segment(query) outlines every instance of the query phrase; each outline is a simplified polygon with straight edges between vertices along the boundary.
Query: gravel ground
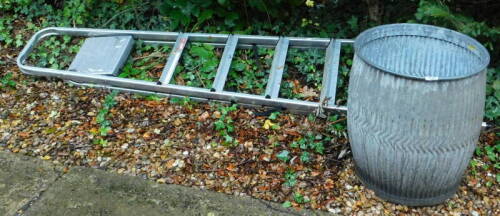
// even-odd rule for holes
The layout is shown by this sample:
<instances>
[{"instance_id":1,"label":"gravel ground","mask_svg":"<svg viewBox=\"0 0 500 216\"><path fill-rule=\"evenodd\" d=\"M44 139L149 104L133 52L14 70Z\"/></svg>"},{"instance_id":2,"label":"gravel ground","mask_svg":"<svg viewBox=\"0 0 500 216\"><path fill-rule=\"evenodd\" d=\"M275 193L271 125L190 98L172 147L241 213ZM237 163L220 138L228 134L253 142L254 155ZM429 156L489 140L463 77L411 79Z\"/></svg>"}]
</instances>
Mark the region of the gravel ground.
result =
<instances>
[{"instance_id":1,"label":"gravel ground","mask_svg":"<svg viewBox=\"0 0 500 216\"><path fill-rule=\"evenodd\" d=\"M376 214L407 214L496 215L500 215L499 186L495 179L497 172L486 157L474 157L479 163L489 165L489 169L468 170L458 193L439 206L414 208L388 203L375 197L374 193L362 186L354 175L352 157L349 153L348 142L344 132L332 134L324 129L327 122L321 119L311 120L305 116L282 113L274 123L280 124L280 129L273 130L262 127L267 119L263 110L241 108L230 114L235 121L234 137L241 143L235 147L218 146L220 139L214 128L214 121L221 115L216 104L201 103L188 106L182 106L170 103L167 99L150 100L123 93L117 96L117 105L110 110L111 132L106 138L107 146L92 144L99 126L96 121L96 116L108 91L71 86L59 80L49 80L27 76L21 73L12 61L14 57L0 51L0 57L6 64L0 66L0 77L11 71L16 88L0 88L0 150L33 156L67 166L86 166L144 178L161 183L186 185L235 195L248 196L278 202L292 201L292 207L319 209L341 214L371 215ZM324 154L312 154L312 161L306 164L294 157L289 163L284 163L275 156L284 149L296 156L298 150L289 148L288 144L302 136L309 131L336 137L326 146ZM290 169L296 170L297 182L293 188L284 186L284 173ZM480 145L492 145L498 138L492 131L481 135ZM301 193L309 202L297 204L292 197L295 192Z\"/></svg>"}]
</instances>

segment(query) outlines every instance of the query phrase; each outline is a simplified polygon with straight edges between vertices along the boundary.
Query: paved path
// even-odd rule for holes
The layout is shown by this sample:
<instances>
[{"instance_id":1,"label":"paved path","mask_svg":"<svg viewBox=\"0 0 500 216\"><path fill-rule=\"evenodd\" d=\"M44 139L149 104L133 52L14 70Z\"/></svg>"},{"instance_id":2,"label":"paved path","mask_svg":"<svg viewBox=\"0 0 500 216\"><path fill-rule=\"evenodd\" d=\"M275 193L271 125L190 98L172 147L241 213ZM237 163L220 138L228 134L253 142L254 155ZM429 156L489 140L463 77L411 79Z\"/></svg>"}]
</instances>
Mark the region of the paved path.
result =
<instances>
[{"instance_id":1,"label":"paved path","mask_svg":"<svg viewBox=\"0 0 500 216\"><path fill-rule=\"evenodd\" d=\"M322 212L295 211L283 208L278 204L250 198L234 196L182 186L158 184L138 177L126 176L89 168L75 167L64 173L60 167L45 161L26 156L0 151L0 215L48 215L52 216L63 215L183 215L307 215L327 214Z\"/></svg>"}]
</instances>

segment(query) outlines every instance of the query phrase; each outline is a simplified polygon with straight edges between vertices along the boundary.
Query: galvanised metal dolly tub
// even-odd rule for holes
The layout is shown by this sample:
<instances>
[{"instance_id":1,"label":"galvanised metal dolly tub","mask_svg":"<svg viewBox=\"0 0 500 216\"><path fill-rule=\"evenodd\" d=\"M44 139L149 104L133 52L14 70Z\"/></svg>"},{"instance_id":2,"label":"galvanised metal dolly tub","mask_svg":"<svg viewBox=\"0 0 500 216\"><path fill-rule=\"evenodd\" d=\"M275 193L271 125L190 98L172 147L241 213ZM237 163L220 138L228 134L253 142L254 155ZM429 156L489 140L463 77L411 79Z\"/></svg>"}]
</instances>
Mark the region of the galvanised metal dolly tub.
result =
<instances>
[{"instance_id":1,"label":"galvanised metal dolly tub","mask_svg":"<svg viewBox=\"0 0 500 216\"><path fill-rule=\"evenodd\" d=\"M475 148L480 133L485 100L486 68L489 62L489 55L486 49L475 40L463 34L446 29L427 25L411 24L394 24L376 27L361 33L355 40L355 55L350 75L348 108L347 115L349 137L358 176L367 187L374 190L379 197L394 202L414 206L431 205L441 203L456 192Z\"/></svg>"},{"instance_id":2,"label":"galvanised metal dolly tub","mask_svg":"<svg viewBox=\"0 0 500 216\"><path fill-rule=\"evenodd\" d=\"M77 85L115 89L123 91L154 94L175 97L189 96L196 100L214 100L251 105L260 105L284 108L294 112L313 112L348 111L348 128L358 175L367 186L375 190L380 197L396 202L411 205L425 205L439 203L453 194L467 165L479 133L483 113L485 78L485 68L489 60L488 52L476 41L462 34L441 28L423 25L397 24L374 28L362 33L355 42L355 57L350 79L348 107L336 105L336 89L341 46L355 41L348 39L283 37L264 36L141 31L74 28L47 28L35 33L16 59L20 70L31 75L60 78ZM279 98L279 91L288 48L313 48L326 50L320 101L314 102ZM224 87L234 53L237 48L246 49L257 46L276 48L266 89L263 96L225 91ZM207 43L224 49L213 84L209 89L169 84L185 46L189 42ZM158 83L117 77L130 52L136 39L148 44L167 44L173 46ZM26 60L30 53L42 39L56 35L67 35L87 38L67 70L58 70L27 65Z\"/></svg>"}]
</instances>

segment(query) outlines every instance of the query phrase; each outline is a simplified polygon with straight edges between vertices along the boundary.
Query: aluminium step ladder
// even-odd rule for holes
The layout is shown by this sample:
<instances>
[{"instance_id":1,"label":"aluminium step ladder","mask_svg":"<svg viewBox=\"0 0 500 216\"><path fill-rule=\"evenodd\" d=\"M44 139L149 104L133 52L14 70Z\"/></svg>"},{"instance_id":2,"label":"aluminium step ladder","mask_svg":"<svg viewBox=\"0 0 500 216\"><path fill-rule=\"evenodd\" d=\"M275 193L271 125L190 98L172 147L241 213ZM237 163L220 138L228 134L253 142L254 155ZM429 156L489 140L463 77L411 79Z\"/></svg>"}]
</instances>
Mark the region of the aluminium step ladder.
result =
<instances>
[{"instance_id":1,"label":"aluminium step ladder","mask_svg":"<svg viewBox=\"0 0 500 216\"><path fill-rule=\"evenodd\" d=\"M265 36L219 34L185 33L144 31L94 29L53 27L44 29L36 33L28 42L18 57L17 63L22 72L32 75L59 78L77 85L106 88L139 93L156 94L172 97L183 97L187 96L199 100L213 100L237 103L245 105L260 105L280 108L302 113L312 112L323 113L323 111L347 111L346 107L335 104L338 71L340 58L340 52L342 44L352 44L354 40L346 39L337 39ZM314 102L281 98L278 97L287 53L289 48L313 48L326 49L326 56L323 73L323 80L319 102ZM276 48L272 63L267 84L264 95L257 95L225 91L223 90L230 67L236 48L251 48L255 46L270 48ZM224 49L213 84L210 89L169 84L187 42L207 43ZM143 40L145 44L168 44L173 46L158 82L144 81L118 77L119 71L130 54L134 40ZM26 60L33 48L44 38L56 35L66 35L87 38L71 64L68 70L59 70L26 65Z\"/></svg>"}]
</instances>

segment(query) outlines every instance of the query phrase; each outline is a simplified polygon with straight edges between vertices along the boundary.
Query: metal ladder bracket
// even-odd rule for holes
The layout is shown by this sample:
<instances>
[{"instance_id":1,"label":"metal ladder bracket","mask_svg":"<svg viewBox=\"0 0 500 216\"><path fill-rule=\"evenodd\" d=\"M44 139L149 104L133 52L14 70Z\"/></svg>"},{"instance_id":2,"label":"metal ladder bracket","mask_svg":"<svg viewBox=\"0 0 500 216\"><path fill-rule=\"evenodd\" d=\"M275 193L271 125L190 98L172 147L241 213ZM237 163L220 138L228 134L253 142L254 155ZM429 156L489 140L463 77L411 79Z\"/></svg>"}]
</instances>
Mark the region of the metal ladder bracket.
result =
<instances>
[{"instance_id":1,"label":"metal ladder bracket","mask_svg":"<svg viewBox=\"0 0 500 216\"><path fill-rule=\"evenodd\" d=\"M129 56L134 43L132 36L111 36L109 37L91 37L86 39L69 67L69 71L79 72L87 74L110 75L116 76L117 75Z\"/></svg>"}]
</instances>

